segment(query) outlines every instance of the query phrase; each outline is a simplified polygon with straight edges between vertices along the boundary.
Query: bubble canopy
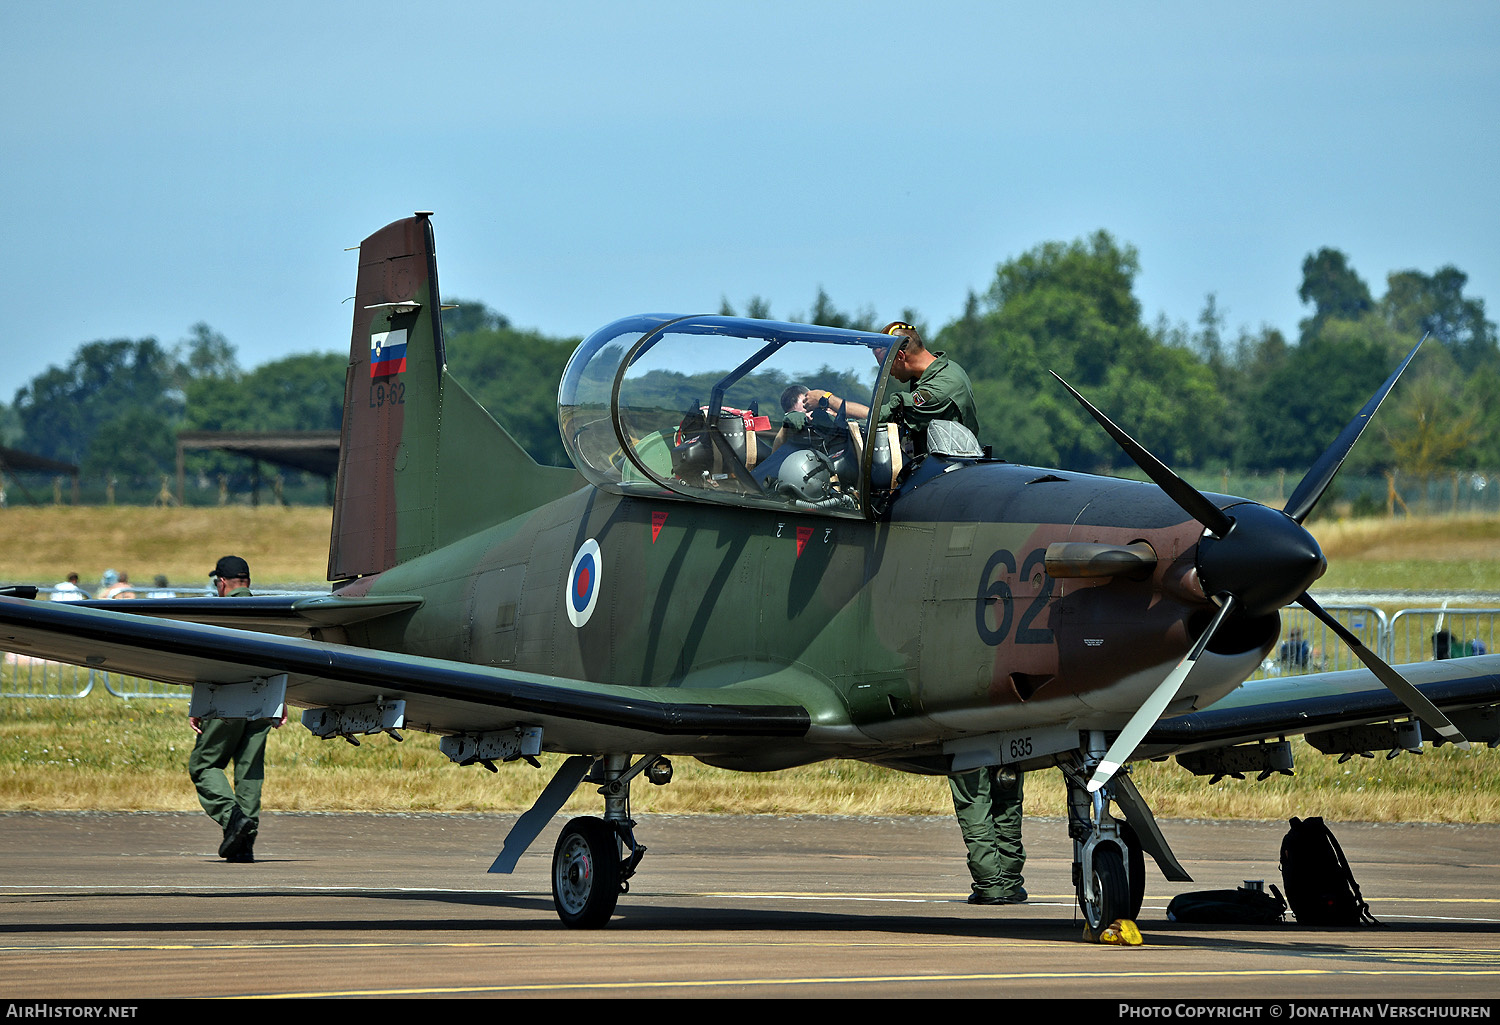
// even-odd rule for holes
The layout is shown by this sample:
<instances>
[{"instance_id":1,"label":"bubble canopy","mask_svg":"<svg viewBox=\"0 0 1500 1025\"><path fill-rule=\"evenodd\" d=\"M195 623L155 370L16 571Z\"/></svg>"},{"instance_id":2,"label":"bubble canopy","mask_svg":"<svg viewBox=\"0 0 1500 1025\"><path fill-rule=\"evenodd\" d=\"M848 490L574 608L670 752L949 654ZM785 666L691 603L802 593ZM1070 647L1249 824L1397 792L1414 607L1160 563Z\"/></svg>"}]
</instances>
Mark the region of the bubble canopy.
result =
<instances>
[{"instance_id":1,"label":"bubble canopy","mask_svg":"<svg viewBox=\"0 0 1500 1025\"><path fill-rule=\"evenodd\" d=\"M570 359L559 387L559 423L563 442L574 465L592 484L610 491L752 507L770 507L861 518L871 515L872 500L893 485L901 453L894 425L880 425L873 436L869 427L886 392L893 338L877 333L733 317L640 315L610 323L585 339ZM833 394L832 410L805 401L808 390Z\"/></svg>"}]
</instances>

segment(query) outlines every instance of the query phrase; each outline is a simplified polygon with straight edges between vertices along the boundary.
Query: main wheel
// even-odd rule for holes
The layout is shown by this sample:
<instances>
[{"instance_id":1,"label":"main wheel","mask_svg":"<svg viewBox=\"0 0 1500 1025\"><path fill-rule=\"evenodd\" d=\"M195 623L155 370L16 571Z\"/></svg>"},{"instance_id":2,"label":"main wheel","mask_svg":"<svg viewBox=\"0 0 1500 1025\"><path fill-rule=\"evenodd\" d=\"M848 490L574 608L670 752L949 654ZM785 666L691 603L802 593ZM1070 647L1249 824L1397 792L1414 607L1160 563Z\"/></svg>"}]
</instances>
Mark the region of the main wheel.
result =
<instances>
[{"instance_id":1,"label":"main wheel","mask_svg":"<svg viewBox=\"0 0 1500 1025\"><path fill-rule=\"evenodd\" d=\"M1130 895L1122 856L1119 848L1114 843L1102 843L1094 848L1092 863L1094 901L1087 900L1082 879L1077 888L1077 900L1091 931L1097 935L1117 919L1130 917Z\"/></svg>"},{"instance_id":2,"label":"main wheel","mask_svg":"<svg viewBox=\"0 0 1500 1025\"><path fill-rule=\"evenodd\" d=\"M552 874L554 905L563 923L572 928L596 928L606 925L615 909L620 892L620 843L615 829L602 819L588 817L571 820L562 830L554 850Z\"/></svg>"}]
</instances>

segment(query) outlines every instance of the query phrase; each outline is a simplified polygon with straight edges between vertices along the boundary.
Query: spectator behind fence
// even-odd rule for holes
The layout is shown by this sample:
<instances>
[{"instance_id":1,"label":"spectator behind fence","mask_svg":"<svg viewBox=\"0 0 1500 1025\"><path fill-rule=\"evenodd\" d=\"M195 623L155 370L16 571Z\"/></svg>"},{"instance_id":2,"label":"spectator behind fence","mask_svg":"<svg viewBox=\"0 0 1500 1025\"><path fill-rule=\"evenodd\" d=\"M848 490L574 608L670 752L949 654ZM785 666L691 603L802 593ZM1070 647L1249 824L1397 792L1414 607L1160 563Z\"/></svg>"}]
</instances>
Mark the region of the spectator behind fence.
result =
<instances>
[{"instance_id":1,"label":"spectator behind fence","mask_svg":"<svg viewBox=\"0 0 1500 1025\"><path fill-rule=\"evenodd\" d=\"M1443 660L1451 658L1483 655L1487 653L1487 645L1481 640L1476 638L1466 642L1453 636L1450 631L1443 629L1434 633L1432 640L1434 660Z\"/></svg>"},{"instance_id":2,"label":"spectator behind fence","mask_svg":"<svg viewBox=\"0 0 1500 1025\"><path fill-rule=\"evenodd\" d=\"M1296 668L1304 670L1308 668L1311 656L1311 646L1300 628L1293 628L1289 632L1286 640L1281 644L1278 655L1278 659L1284 669Z\"/></svg>"},{"instance_id":3,"label":"spectator behind fence","mask_svg":"<svg viewBox=\"0 0 1500 1025\"><path fill-rule=\"evenodd\" d=\"M117 572L112 569L107 569L104 574L102 581L103 585L99 595L100 599L135 599L137 595L130 583L128 574L124 572Z\"/></svg>"},{"instance_id":4,"label":"spectator behind fence","mask_svg":"<svg viewBox=\"0 0 1500 1025\"><path fill-rule=\"evenodd\" d=\"M68 602L88 599L90 595L79 586L79 573L73 572L68 574L66 579L54 586L51 600Z\"/></svg>"}]
</instances>

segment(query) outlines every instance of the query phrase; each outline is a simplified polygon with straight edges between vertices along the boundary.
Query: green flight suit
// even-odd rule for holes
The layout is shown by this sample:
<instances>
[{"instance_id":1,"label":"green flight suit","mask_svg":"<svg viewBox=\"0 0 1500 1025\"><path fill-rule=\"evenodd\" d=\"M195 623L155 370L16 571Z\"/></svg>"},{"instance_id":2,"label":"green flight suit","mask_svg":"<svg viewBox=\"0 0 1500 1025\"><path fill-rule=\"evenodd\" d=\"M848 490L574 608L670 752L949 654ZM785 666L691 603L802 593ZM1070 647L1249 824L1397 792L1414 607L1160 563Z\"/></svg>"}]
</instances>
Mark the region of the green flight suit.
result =
<instances>
[{"instance_id":1,"label":"green flight suit","mask_svg":"<svg viewBox=\"0 0 1500 1025\"><path fill-rule=\"evenodd\" d=\"M232 719L206 719L201 724L201 730L189 759L189 773L205 812L223 828L227 828L235 808L251 820L258 820L264 775L264 756L268 734L279 720L266 718L254 720ZM232 789L225 769L233 762L234 781Z\"/></svg>"},{"instance_id":2,"label":"green flight suit","mask_svg":"<svg viewBox=\"0 0 1500 1025\"><path fill-rule=\"evenodd\" d=\"M1013 786L997 776L999 768L992 766L948 777L956 814L968 853L968 865L973 881L973 893L991 903L997 900L1025 900L1022 871L1026 857L1021 837L1023 792L1023 773L1016 773Z\"/></svg>"},{"instance_id":3,"label":"green flight suit","mask_svg":"<svg viewBox=\"0 0 1500 1025\"><path fill-rule=\"evenodd\" d=\"M936 420L957 421L978 437L979 423L971 383L965 371L941 352L933 352L934 360L916 381L903 383L892 380L888 388L888 395L880 417L881 421L898 420L914 432L924 434L928 424Z\"/></svg>"},{"instance_id":4,"label":"green flight suit","mask_svg":"<svg viewBox=\"0 0 1500 1025\"><path fill-rule=\"evenodd\" d=\"M205 812L223 828L228 827L233 812L237 807L247 818L258 820L264 776L264 755L269 731L280 723L278 719L204 719L188 762L189 774ZM225 597L247 597L253 595L249 588L236 588ZM234 780L232 788L226 770L233 763Z\"/></svg>"}]
</instances>

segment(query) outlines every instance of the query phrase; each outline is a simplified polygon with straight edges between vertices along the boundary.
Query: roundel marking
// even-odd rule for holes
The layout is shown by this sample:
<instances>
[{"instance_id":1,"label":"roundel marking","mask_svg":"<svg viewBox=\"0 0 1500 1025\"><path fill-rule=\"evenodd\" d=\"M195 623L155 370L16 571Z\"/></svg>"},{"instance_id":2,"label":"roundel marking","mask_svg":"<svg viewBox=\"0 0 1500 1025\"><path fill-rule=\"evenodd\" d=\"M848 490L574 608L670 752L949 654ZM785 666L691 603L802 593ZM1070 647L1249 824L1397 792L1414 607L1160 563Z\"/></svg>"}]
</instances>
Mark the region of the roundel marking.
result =
<instances>
[{"instance_id":1,"label":"roundel marking","mask_svg":"<svg viewBox=\"0 0 1500 1025\"><path fill-rule=\"evenodd\" d=\"M566 587L565 604L570 622L576 627L581 627L589 621L596 607L601 579L601 556L599 547L595 539L589 539L581 545L572 563Z\"/></svg>"}]
</instances>

